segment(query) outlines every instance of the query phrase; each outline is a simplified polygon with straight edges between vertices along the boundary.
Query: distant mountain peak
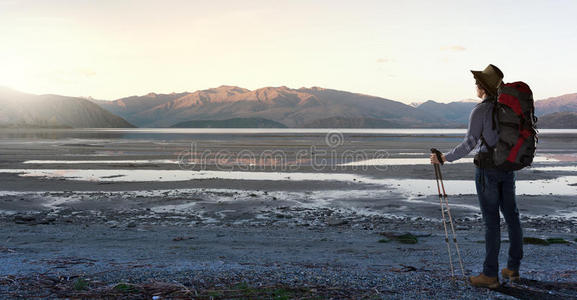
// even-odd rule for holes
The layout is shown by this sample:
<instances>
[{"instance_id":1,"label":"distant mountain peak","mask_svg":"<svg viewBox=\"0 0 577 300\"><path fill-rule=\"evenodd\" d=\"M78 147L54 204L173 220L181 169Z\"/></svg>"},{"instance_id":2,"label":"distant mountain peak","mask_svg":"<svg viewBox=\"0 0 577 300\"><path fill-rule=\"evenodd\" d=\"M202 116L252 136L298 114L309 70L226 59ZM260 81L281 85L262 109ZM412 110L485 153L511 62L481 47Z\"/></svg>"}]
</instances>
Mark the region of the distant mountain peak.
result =
<instances>
[{"instance_id":1,"label":"distant mountain peak","mask_svg":"<svg viewBox=\"0 0 577 300\"><path fill-rule=\"evenodd\" d=\"M221 85L220 87L207 89L193 92L193 93L200 92L220 93L221 92L232 94L248 92L251 90L249 90L241 87L228 85Z\"/></svg>"},{"instance_id":2,"label":"distant mountain peak","mask_svg":"<svg viewBox=\"0 0 577 300\"><path fill-rule=\"evenodd\" d=\"M274 91L287 91L291 90L291 89L285 86L274 87L270 86L269 87L265 87L254 90L257 91L267 91L265 92Z\"/></svg>"}]
</instances>

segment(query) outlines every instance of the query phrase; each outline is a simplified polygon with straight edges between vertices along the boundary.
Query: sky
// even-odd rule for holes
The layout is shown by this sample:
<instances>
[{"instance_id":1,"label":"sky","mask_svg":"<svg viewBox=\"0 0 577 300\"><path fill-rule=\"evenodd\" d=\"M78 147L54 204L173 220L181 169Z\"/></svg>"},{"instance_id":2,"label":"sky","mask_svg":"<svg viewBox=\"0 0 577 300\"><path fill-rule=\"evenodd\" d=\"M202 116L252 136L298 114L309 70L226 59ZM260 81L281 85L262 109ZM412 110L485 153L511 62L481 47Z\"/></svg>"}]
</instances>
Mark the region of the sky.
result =
<instances>
[{"instance_id":1,"label":"sky","mask_svg":"<svg viewBox=\"0 0 577 300\"><path fill-rule=\"evenodd\" d=\"M200 1L190 0L49 0L0 0L0 85L35 94L56 94L109 100L152 92L161 93L192 91L228 85L254 89L270 86L284 86L295 88L316 86L372 95L407 103L431 100L445 102L475 98L474 80L469 70L482 70L490 63L497 65L505 74L504 82L525 81L533 88L535 100L577 92L577 0L524 1L444 1L378 0L374 1L302 0L277 1L223 0Z\"/></svg>"}]
</instances>

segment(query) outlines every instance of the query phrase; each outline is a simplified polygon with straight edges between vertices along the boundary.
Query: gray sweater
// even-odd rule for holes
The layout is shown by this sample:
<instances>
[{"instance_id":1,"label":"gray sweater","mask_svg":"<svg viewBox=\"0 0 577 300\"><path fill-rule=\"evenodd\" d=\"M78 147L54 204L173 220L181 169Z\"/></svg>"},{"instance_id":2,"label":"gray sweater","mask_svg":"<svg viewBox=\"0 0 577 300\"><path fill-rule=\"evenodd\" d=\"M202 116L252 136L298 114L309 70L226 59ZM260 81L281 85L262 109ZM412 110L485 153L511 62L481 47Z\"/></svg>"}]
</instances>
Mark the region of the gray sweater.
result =
<instances>
[{"instance_id":1,"label":"gray sweater","mask_svg":"<svg viewBox=\"0 0 577 300\"><path fill-rule=\"evenodd\" d=\"M470 113L467 133L463 141L453 149L444 155L449 163L461 158L469 154L473 149L475 154L478 152L487 152L488 150L486 146L482 144L480 139L482 135L489 146L493 147L497 143L498 137L498 124L496 124L496 129L492 130L492 113L495 97L486 96L481 103L477 104Z\"/></svg>"}]
</instances>

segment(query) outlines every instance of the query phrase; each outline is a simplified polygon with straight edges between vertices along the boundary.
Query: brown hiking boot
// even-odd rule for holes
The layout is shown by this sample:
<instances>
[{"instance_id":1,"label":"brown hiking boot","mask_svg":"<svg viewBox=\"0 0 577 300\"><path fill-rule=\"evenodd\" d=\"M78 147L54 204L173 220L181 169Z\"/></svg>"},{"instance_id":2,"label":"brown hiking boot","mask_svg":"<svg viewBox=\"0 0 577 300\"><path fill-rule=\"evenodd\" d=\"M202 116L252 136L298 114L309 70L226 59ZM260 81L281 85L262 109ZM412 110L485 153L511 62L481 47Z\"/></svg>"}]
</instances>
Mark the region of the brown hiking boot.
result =
<instances>
[{"instance_id":1,"label":"brown hiking boot","mask_svg":"<svg viewBox=\"0 0 577 300\"><path fill-rule=\"evenodd\" d=\"M503 278L503 279L507 279L511 281L516 281L520 279L519 271L514 271L507 268L503 268L505 269L502 269L501 274Z\"/></svg>"},{"instance_id":2,"label":"brown hiking boot","mask_svg":"<svg viewBox=\"0 0 577 300\"><path fill-rule=\"evenodd\" d=\"M482 273L481 274L477 276L473 276L469 277L469 280L472 285L476 287L484 287L492 289L499 288L500 284L498 277L491 277L487 276Z\"/></svg>"}]
</instances>

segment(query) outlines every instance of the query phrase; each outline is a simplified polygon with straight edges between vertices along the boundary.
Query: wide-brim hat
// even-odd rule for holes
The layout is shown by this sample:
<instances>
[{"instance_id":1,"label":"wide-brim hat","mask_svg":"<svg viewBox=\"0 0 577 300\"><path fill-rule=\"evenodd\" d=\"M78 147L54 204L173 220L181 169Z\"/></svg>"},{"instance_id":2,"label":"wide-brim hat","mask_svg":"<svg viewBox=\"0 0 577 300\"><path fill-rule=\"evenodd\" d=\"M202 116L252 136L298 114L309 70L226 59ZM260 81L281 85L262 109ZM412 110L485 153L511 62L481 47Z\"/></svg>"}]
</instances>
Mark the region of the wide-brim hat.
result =
<instances>
[{"instance_id":1,"label":"wide-brim hat","mask_svg":"<svg viewBox=\"0 0 577 300\"><path fill-rule=\"evenodd\" d=\"M471 70L472 73L478 84L479 84L490 94L495 96L497 93L499 85L501 84L504 76L501 70L497 67L491 64L490 64L482 71L477 71Z\"/></svg>"}]
</instances>

